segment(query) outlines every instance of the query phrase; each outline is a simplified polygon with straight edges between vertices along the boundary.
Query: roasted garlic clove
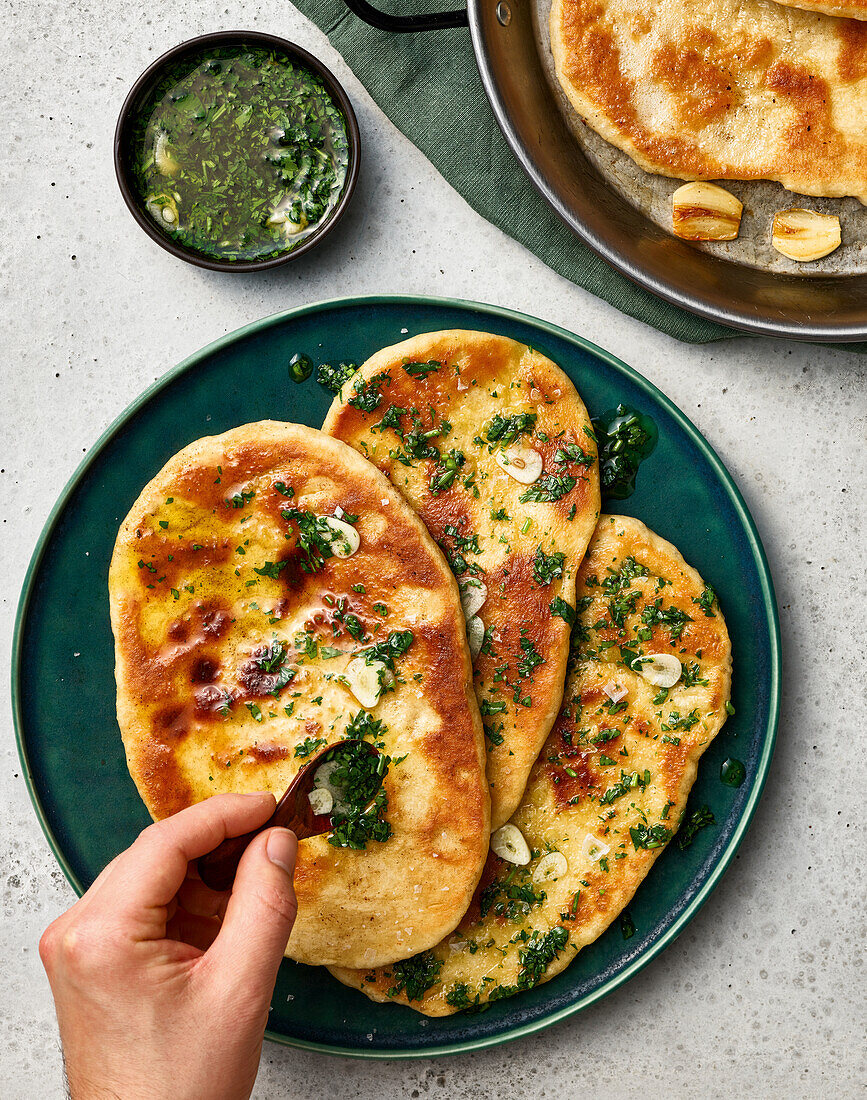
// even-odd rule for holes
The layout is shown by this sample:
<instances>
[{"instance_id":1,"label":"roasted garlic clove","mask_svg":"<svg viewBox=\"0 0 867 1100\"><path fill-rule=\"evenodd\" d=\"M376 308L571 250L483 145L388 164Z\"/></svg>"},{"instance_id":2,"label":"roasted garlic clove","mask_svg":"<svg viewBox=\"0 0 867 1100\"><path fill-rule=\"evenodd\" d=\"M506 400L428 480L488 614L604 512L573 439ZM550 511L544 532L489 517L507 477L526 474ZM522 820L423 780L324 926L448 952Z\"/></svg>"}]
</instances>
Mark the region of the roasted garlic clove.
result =
<instances>
[{"instance_id":1,"label":"roasted garlic clove","mask_svg":"<svg viewBox=\"0 0 867 1100\"><path fill-rule=\"evenodd\" d=\"M777 213L773 219L772 242L775 249L788 258L801 262L816 260L828 255L841 245L841 228L839 218L833 215L827 215L801 208L794 208Z\"/></svg>"},{"instance_id":2,"label":"roasted garlic clove","mask_svg":"<svg viewBox=\"0 0 867 1100\"><path fill-rule=\"evenodd\" d=\"M683 185L675 191L672 197L673 233L686 240L732 240L737 238L743 208L741 202L733 195L719 186L704 182L692 182Z\"/></svg>"},{"instance_id":3,"label":"roasted garlic clove","mask_svg":"<svg viewBox=\"0 0 867 1100\"><path fill-rule=\"evenodd\" d=\"M180 169L180 164L175 157L170 147L167 133L161 132L156 136L154 151L154 163L162 175L172 178Z\"/></svg>"}]
</instances>

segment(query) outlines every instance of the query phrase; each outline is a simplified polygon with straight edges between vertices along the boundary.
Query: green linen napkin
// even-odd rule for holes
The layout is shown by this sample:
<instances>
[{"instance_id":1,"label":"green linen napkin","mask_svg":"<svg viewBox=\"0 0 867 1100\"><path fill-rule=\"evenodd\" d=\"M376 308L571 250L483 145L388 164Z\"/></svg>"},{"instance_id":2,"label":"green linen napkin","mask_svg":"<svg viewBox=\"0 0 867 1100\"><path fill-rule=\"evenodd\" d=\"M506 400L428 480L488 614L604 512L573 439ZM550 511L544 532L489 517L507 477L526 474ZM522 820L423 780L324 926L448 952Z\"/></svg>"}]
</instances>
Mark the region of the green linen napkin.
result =
<instances>
[{"instance_id":1,"label":"green linen napkin","mask_svg":"<svg viewBox=\"0 0 867 1100\"><path fill-rule=\"evenodd\" d=\"M495 120L480 80L468 30L462 29L409 34L391 34L378 31L357 18L341 0L294 0L295 6L321 28L385 114L424 153L444 177L478 213L532 251L552 269L626 313L680 340L701 343L738 335L734 330L698 317L665 302L627 280L591 251L560 221L530 181L507 144ZM442 7L460 7L458 0L444 0ZM411 10L425 10L423 2Z\"/></svg>"}]
</instances>

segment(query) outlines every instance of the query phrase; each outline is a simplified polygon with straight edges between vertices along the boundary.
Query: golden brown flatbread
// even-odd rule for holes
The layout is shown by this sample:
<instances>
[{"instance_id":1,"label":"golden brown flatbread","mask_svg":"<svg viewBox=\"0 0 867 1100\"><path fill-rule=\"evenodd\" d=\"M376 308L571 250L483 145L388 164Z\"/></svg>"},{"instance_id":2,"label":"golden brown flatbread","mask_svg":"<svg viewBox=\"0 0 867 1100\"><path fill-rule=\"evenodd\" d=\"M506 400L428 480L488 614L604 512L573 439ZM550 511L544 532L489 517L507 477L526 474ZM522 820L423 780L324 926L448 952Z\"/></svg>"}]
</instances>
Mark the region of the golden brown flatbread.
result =
<instances>
[{"instance_id":1,"label":"golden brown flatbread","mask_svg":"<svg viewBox=\"0 0 867 1100\"><path fill-rule=\"evenodd\" d=\"M455 330L419 335L374 354L336 397L323 429L353 446L385 473L415 509L443 549L461 585L475 657L475 684L488 743L493 828L506 821L520 802L530 769L557 714L564 680L576 572L598 517L600 503L597 453L588 415L571 381L549 358L514 340L482 332Z\"/></svg>"},{"instance_id":2,"label":"golden brown flatbread","mask_svg":"<svg viewBox=\"0 0 867 1100\"><path fill-rule=\"evenodd\" d=\"M621 913L680 823L700 757L725 722L730 691L731 650L725 623L714 593L674 548L634 518L602 516L578 577L578 616L572 635L571 668L560 714L532 773L523 801L509 825L518 830L532 853L521 866L491 855L473 902L457 930L432 950L401 963L375 970L331 969L338 979L377 1001L393 1000L435 1017L517 993L556 976ZM669 689L647 679L665 680L665 669L667 665Z\"/></svg>"},{"instance_id":3,"label":"golden brown flatbread","mask_svg":"<svg viewBox=\"0 0 867 1100\"><path fill-rule=\"evenodd\" d=\"M319 432L296 425L262 422L196 441L172 458L143 491L120 528L109 576L118 691L118 716L131 774L152 816L162 818L215 793L264 789L280 795L313 750L351 736L367 737L392 758L383 785L387 800L362 827L362 849L336 845L337 832L301 841L295 883L300 910L286 953L297 961L359 966L386 963L430 946L455 927L469 903L486 857L490 827L484 745L458 589L443 557L414 513L381 474L349 447Z\"/></svg>"},{"instance_id":4,"label":"golden brown flatbread","mask_svg":"<svg viewBox=\"0 0 867 1100\"><path fill-rule=\"evenodd\" d=\"M665 4L646 0L553 0L550 23L552 48L558 80L575 108L602 137L627 153L646 171L683 179L774 180L803 195L867 197L867 26L860 21L837 19L764 0L670 0Z\"/></svg>"},{"instance_id":5,"label":"golden brown flatbread","mask_svg":"<svg viewBox=\"0 0 867 1100\"><path fill-rule=\"evenodd\" d=\"M833 16L864 20L867 19L867 0L775 0L784 5L819 12Z\"/></svg>"}]
</instances>

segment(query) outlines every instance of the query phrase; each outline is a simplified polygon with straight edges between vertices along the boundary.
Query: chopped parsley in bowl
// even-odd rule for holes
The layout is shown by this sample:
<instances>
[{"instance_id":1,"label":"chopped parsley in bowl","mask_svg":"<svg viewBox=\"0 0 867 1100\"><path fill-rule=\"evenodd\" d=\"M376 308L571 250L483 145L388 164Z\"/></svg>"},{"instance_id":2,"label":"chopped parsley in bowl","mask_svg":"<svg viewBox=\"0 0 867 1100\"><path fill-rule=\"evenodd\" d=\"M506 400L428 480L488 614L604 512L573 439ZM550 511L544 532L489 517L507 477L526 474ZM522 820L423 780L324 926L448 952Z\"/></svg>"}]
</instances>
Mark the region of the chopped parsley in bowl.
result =
<instances>
[{"instance_id":1,"label":"chopped parsley in bowl","mask_svg":"<svg viewBox=\"0 0 867 1100\"><path fill-rule=\"evenodd\" d=\"M141 76L127 98L118 123L115 144L115 165L123 196L140 225L167 250L194 263L218 270L250 270L278 265L308 249L336 223L350 197L358 170L358 130L351 104L332 75L304 50L274 37L251 32L225 32L194 39L165 54Z\"/></svg>"}]
</instances>

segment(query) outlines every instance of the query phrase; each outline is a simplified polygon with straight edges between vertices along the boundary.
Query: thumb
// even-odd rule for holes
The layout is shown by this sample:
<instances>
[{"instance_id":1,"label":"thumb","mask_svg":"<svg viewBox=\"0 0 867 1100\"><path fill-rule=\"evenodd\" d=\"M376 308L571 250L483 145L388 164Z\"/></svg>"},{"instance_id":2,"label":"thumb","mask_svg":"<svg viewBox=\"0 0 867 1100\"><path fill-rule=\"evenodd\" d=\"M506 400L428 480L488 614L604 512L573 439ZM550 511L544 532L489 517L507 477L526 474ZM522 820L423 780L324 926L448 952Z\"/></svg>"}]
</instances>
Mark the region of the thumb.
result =
<instances>
[{"instance_id":1,"label":"thumb","mask_svg":"<svg viewBox=\"0 0 867 1100\"><path fill-rule=\"evenodd\" d=\"M273 827L253 839L241 859L220 932L206 955L223 982L230 973L247 996L260 996L268 1003L296 915L297 903L292 879L297 851L297 839L289 829Z\"/></svg>"}]
</instances>

